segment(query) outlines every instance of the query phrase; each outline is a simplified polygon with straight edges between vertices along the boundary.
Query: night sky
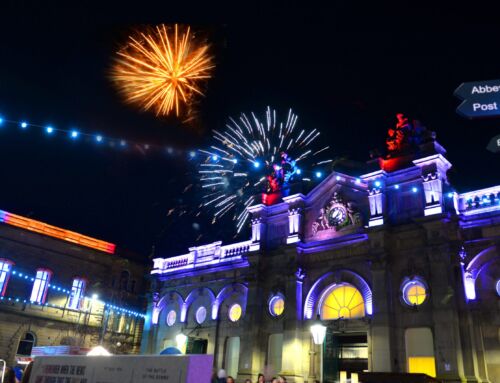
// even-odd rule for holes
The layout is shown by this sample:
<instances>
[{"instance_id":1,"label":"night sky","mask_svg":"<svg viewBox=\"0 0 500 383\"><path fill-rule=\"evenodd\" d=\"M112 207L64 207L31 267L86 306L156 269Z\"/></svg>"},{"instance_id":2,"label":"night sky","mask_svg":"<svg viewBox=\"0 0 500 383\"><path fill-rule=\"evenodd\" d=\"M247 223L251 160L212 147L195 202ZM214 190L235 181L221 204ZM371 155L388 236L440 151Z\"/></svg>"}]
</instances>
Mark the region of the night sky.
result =
<instances>
[{"instance_id":1,"label":"night sky","mask_svg":"<svg viewBox=\"0 0 500 383\"><path fill-rule=\"evenodd\" d=\"M3 1L0 10L0 115L4 118L104 134L142 142L190 150L207 142L212 128L222 128L228 116L238 116L241 111L263 112L268 104L285 114L290 106L298 114L300 126L318 128L333 148L333 155L366 162L369 150L377 147L383 150L387 129L395 124L395 113L401 112L421 121L430 129L436 131L438 140L448 151L448 159L455 165L450 175L454 187L460 192L500 184L500 154L489 153L485 148L490 138L500 133L500 119L469 121L457 115L455 110L459 103L452 93L461 82L500 78L500 27L495 14L475 15L469 9L425 8L366 8L352 2L337 2L326 7L312 2L238 2L226 3L205 1L200 4L186 0L177 2L100 2L51 2ZM183 252L202 234L199 244L216 239L233 240L227 230L211 226L201 217L167 215L170 209L185 205L188 212L197 197L182 191L191 181L192 168L184 153L173 156L160 152L143 154L134 150L119 150L80 140L73 142L66 137L48 137L37 129L21 130L11 126L0 129L0 209L27 216L113 242L148 255L152 246L156 245L156 254L167 255ZM174 119L160 119L124 105L111 85L107 76L113 54L130 33L143 25L174 22L189 23L211 41L217 68L199 108L199 124L186 127Z\"/></svg>"}]
</instances>

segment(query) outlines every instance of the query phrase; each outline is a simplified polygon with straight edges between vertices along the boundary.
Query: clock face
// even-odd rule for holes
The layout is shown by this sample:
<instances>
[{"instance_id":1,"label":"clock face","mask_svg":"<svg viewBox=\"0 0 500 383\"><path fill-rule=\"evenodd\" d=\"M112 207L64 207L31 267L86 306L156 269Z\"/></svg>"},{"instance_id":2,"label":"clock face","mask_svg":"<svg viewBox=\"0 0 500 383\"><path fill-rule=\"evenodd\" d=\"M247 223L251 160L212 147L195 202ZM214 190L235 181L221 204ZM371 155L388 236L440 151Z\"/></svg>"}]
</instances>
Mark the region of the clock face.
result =
<instances>
[{"instance_id":1,"label":"clock face","mask_svg":"<svg viewBox=\"0 0 500 383\"><path fill-rule=\"evenodd\" d=\"M345 209L344 208L340 206L335 206L337 207L334 207L330 210L328 218L330 226L338 226L344 223L346 219L347 214Z\"/></svg>"}]
</instances>

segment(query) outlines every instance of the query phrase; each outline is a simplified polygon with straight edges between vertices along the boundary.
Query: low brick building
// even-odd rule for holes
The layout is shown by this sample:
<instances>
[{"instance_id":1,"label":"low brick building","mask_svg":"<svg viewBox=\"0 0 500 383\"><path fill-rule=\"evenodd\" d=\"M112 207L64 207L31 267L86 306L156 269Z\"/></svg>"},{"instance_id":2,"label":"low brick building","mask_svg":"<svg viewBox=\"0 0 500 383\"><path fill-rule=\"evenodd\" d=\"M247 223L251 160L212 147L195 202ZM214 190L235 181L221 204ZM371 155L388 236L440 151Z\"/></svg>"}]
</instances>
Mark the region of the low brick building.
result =
<instances>
[{"instance_id":1,"label":"low brick building","mask_svg":"<svg viewBox=\"0 0 500 383\"><path fill-rule=\"evenodd\" d=\"M144 267L137 255L116 251L115 245L24 217L0 210L0 358L12 364L30 357L33 347L48 346L73 346L71 350L87 349L100 344L114 353L135 353L139 350L144 318ZM66 347L52 347L52 352L58 352Z\"/></svg>"}]
</instances>

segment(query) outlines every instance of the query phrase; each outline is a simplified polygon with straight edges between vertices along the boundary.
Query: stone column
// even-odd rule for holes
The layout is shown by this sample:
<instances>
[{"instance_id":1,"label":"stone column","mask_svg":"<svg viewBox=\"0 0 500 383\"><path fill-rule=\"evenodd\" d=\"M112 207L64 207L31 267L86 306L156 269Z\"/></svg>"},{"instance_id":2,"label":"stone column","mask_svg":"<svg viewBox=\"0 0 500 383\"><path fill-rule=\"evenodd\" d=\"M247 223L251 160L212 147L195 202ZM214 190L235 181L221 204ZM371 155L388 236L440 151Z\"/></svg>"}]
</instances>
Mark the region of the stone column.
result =
<instances>
[{"instance_id":1,"label":"stone column","mask_svg":"<svg viewBox=\"0 0 500 383\"><path fill-rule=\"evenodd\" d=\"M370 351L371 355L369 359L370 365L370 370L374 372L392 372L392 366L393 355L391 347L391 337L392 337L389 299L390 289L389 277L387 269L387 264L385 260L380 262L374 262L372 266L372 287L373 311L370 331L369 332Z\"/></svg>"},{"instance_id":2,"label":"stone column","mask_svg":"<svg viewBox=\"0 0 500 383\"><path fill-rule=\"evenodd\" d=\"M287 308L286 315L283 319L284 323L283 340L283 345L282 368L281 374L287 377L287 382L294 383L304 383L304 376L302 362L303 349L302 332L303 328L302 313L298 312L297 307L297 290L302 287L302 282L305 275L301 269L297 272L287 277L286 284ZM301 298L299 302L303 302Z\"/></svg>"},{"instance_id":3,"label":"stone column","mask_svg":"<svg viewBox=\"0 0 500 383\"><path fill-rule=\"evenodd\" d=\"M253 281L249 286L248 291L246 313L244 319L244 324L245 328L240 339L240 355L238 371L238 381L243 381L248 378L252 381L256 381L257 375L263 368L263 352L266 352L260 348L260 339L261 337L260 328L262 321L262 316L264 312L262 293L257 281Z\"/></svg>"}]
</instances>

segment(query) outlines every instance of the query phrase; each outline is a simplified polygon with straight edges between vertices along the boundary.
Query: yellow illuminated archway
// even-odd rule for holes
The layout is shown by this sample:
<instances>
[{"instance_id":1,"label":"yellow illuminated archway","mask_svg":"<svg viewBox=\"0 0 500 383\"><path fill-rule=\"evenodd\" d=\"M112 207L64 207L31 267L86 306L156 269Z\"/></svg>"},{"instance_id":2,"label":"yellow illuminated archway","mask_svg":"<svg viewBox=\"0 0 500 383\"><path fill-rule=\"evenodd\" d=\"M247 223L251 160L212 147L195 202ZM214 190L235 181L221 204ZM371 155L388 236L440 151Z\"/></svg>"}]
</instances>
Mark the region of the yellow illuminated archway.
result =
<instances>
[{"instance_id":1,"label":"yellow illuminated archway","mask_svg":"<svg viewBox=\"0 0 500 383\"><path fill-rule=\"evenodd\" d=\"M347 284L342 284L334 287L322 302L321 310L321 318L324 320L344 318L344 319L361 318L365 316L365 306L363 298L358 289L351 285Z\"/></svg>"}]
</instances>

